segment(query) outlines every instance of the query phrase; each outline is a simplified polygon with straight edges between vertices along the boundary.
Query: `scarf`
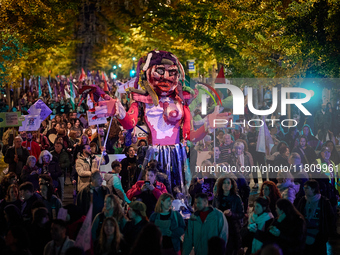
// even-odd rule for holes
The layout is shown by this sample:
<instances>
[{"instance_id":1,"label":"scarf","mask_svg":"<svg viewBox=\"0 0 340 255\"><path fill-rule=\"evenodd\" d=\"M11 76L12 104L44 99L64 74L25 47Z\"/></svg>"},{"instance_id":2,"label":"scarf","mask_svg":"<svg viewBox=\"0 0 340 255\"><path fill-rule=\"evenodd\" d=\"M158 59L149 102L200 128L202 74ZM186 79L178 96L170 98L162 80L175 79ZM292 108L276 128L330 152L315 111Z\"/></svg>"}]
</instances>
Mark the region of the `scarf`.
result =
<instances>
[{"instance_id":1,"label":"scarf","mask_svg":"<svg viewBox=\"0 0 340 255\"><path fill-rule=\"evenodd\" d=\"M309 197L305 196L305 197L307 201L305 208L306 210L306 217L304 217L308 220L312 219L312 218L314 215L318 205L318 203L321 197L321 194L317 194L312 197Z\"/></svg>"},{"instance_id":2,"label":"scarf","mask_svg":"<svg viewBox=\"0 0 340 255\"><path fill-rule=\"evenodd\" d=\"M273 213L268 213L264 212L259 216L253 213L252 214L249 218L248 222L250 223L248 225L255 223L257 224L257 226L258 230L263 231L264 231L265 223L267 221L274 218L272 214ZM252 242L252 253L254 253L261 249L263 243L258 240L255 237Z\"/></svg>"}]
</instances>

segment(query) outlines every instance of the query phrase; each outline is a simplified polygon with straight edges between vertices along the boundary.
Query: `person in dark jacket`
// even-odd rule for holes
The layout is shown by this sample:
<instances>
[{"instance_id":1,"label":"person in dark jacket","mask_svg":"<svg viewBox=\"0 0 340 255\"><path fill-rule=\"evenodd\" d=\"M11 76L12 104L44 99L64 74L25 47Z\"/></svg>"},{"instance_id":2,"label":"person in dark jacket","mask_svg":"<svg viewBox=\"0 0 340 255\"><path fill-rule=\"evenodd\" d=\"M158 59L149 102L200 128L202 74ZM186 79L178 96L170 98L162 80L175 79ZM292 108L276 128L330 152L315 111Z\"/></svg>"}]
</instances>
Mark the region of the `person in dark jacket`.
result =
<instances>
[{"instance_id":1,"label":"person in dark jacket","mask_svg":"<svg viewBox=\"0 0 340 255\"><path fill-rule=\"evenodd\" d=\"M304 165L306 164L310 165L311 164L316 160L317 156L314 150L311 146L308 145L308 142L307 137L303 136L302 135L299 139L299 145L295 147L292 151L297 153L300 155L302 164Z\"/></svg>"},{"instance_id":2,"label":"person in dark jacket","mask_svg":"<svg viewBox=\"0 0 340 255\"><path fill-rule=\"evenodd\" d=\"M295 127L290 127L289 131L288 132L285 136L284 141L288 144L290 152L291 151L292 151L294 147L298 145L297 139L299 134L297 128Z\"/></svg>"},{"instance_id":3,"label":"person in dark jacket","mask_svg":"<svg viewBox=\"0 0 340 255\"><path fill-rule=\"evenodd\" d=\"M289 200L285 199L278 200L276 205L277 209L278 218L275 219L267 231L259 234L257 239L265 244L271 243L275 243L279 245L283 252L283 255L301 255L304 251L306 235L306 225L305 221L303 217L300 213L293 205Z\"/></svg>"},{"instance_id":4,"label":"person in dark jacket","mask_svg":"<svg viewBox=\"0 0 340 255\"><path fill-rule=\"evenodd\" d=\"M58 189L58 193L61 194L60 184L59 182L59 178L62 174L62 172L58 162L56 162L51 153L46 150L45 150L43 151L42 151L39 157L39 165L41 169L41 173L50 175L53 181L53 186Z\"/></svg>"},{"instance_id":5,"label":"person in dark jacket","mask_svg":"<svg viewBox=\"0 0 340 255\"><path fill-rule=\"evenodd\" d=\"M227 246L227 254L236 254L241 247L241 243L240 232L242 224L242 220L244 216L244 212L241 198L237 193L237 186L236 181L232 178L225 177L227 178L219 178L217 185L217 197L216 195L213 202L213 206L222 211L227 219L229 226L229 236Z\"/></svg>"},{"instance_id":6,"label":"person in dark jacket","mask_svg":"<svg viewBox=\"0 0 340 255\"><path fill-rule=\"evenodd\" d=\"M213 191L216 180L216 177L208 171L204 171L206 172L198 172L198 174L192 180L189 189L189 193L192 198L193 198L197 195L195 194L204 193L208 195L209 205L211 205L213 201L214 198ZM207 167L212 166L212 164L209 160L205 160L201 163L203 167ZM194 201L194 199L192 199L192 204L190 205L193 205Z\"/></svg>"},{"instance_id":7,"label":"person in dark jacket","mask_svg":"<svg viewBox=\"0 0 340 255\"><path fill-rule=\"evenodd\" d=\"M132 188L133 184L136 183L139 173L137 173L137 158L135 155L135 151L133 147L134 146L130 146L126 148L126 156L128 156L121 161L122 166L122 170L120 173L123 188L125 192Z\"/></svg>"},{"instance_id":8,"label":"person in dark jacket","mask_svg":"<svg viewBox=\"0 0 340 255\"><path fill-rule=\"evenodd\" d=\"M77 200L77 204L81 209L83 215L87 215L87 213L90 207L91 202L93 202L93 206L92 219L93 220L96 215L101 212L104 206L104 204L105 196L110 193L109 189L105 186L102 185L103 180L99 171L96 171L91 174L91 183L89 184L78 193Z\"/></svg>"},{"instance_id":9,"label":"person in dark jacket","mask_svg":"<svg viewBox=\"0 0 340 255\"><path fill-rule=\"evenodd\" d=\"M296 208L304 215L306 221L307 229L307 234L306 243L305 254L311 255L315 254L322 255L327 255L327 248L326 244L331 233L334 215L329 200L325 197L321 195L318 182L314 180L310 180L305 183L304 188L305 192L305 196L301 198Z\"/></svg>"},{"instance_id":10,"label":"person in dark jacket","mask_svg":"<svg viewBox=\"0 0 340 255\"><path fill-rule=\"evenodd\" d=\"M33 203L37 201L42 199L40 195L34 192L34 189L32 183L28 182L24 182L26 183L21 184L19 188L19 190L20 196L23 201L22 207L21 209L21 213L24 221L26 221L30 222L32 218L32 212L31 210Z\"/></svg>"},{"instance_id":11,"label":"person in dark jacket","mask_svg":"<svg viewBox=\"0 0 340 255\"><path fill-rule=\"evenodd\" d=\"M129 204L128 217L129 217L131 221L128 221L125 225L122 232L124 236L124 238L127 244L128 249L131 249L134 243L142 229L148 224L148 221L146 217L146 205L142 202L138 201L134 201Z\"/></svg>"},{"instance_id":12,"label":"person in dark jacket","mask_svg":"<svg viewBox=\"0 0 340 255\"><path fill-rule=\"evenodd\" d=\"M276 208L276 203L280 198L281 200L281 194L277 187L275 183L271 181L264 181L261 187L260 194L259 196L262 197L268 197L270 198L270 202L269 207L271 211L271 212L276 219L277 215Z\"/></svg>"},{"instance_id":13,"label":"person in dark jacket","mask_svg":"<svg viewBox=\"0 0 340 255\"><path fill-rule=\"evenodd\" d=\"M289 170L290 166L288 161L290 153L290 149L287 146L283 145L282 145L279 150L279 153L274 160L273 165L273 167L279 167L280 169L287 168L288 168ZM269 172L269 179L275 183L277 183L277 172L273 171L271 172Z\"/></svg>"},{"instance_id":14,"label":"person in dark jacket","mask_svg":"<svg viewBox=\"0 0 340 255\"><path fill-rule=\"evenodd\" d=\"M18 136L14 138L14 142L13 146L8 149L4 158L5 163L9 164L9 172L15 173L18 177L19 175L20 177L23 166L27 163L27 159L30 155L27 149L23 147L22 146L22 137Z\"/></svg>"}]
</instances>

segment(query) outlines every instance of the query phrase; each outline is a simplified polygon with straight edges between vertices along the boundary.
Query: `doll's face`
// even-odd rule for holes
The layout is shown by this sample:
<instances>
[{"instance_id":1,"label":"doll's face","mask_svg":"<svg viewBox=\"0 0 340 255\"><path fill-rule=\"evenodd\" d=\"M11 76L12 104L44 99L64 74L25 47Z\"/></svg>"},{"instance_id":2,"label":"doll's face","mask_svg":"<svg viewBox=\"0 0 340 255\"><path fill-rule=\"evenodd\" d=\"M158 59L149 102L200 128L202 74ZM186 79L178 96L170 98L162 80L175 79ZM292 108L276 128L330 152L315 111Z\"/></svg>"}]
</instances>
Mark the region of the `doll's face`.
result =
<instances>
[{"instance_id":1,"label":"doll's face","mask_svg":"<svg viewBox=\"0 0 340 255\"><path fill-rule=\"evenodd\" d=\"M151 86L155 91L157 95L161 95L164 96L169 95L176 89L178 82L179 78L179 74L178 69L176 65L153 65L147 72L147 77L148 81Z\"/></svg>"}]
</instances>

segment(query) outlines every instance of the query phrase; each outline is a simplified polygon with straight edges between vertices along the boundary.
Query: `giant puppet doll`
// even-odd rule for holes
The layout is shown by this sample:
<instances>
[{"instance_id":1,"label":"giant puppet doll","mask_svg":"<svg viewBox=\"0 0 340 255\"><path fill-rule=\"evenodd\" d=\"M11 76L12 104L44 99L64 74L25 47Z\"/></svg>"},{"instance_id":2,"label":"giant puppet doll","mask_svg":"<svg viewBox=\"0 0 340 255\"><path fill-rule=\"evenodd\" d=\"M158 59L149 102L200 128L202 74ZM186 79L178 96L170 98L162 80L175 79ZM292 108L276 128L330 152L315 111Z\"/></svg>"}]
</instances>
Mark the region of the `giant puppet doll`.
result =
<instances>
[{"instance_id":1,"label":"giant puppet doll","mask_svg":"<svg viewBox=\"0 0 340 255\"><path fill-rule=\"evenodd\" d=\"M171 186L169 192L176 196L180 193L187 195L187 189L190 184L191 176L187 168L185 147L180 141L180 132L184 140L198 141L204 138L208 132L213 127L212 120L218 118L232 118L226 113L219 114L216 112L209 117L207 122L195 131L192 127L192 120L189 105L194 96L183 87L185 74L181 64L175 55L169 52L153 50L139 60L137 67L137 76L133 86L127 89L130 94L131 102L127 112L121 103L118 99L113 99L107 95L103 95L104 101L99 101L95 111L99 114L103 106L107 107L108 113L104 116L115 116L119 121L124 129L131 130L137 125L139 109L144 109L144 120L150 130L149 138L149 145L146 150L143 166L144 168L149 160L156 159L161 165L160 170L167 175Z\"/></svg>"}]
</instances>

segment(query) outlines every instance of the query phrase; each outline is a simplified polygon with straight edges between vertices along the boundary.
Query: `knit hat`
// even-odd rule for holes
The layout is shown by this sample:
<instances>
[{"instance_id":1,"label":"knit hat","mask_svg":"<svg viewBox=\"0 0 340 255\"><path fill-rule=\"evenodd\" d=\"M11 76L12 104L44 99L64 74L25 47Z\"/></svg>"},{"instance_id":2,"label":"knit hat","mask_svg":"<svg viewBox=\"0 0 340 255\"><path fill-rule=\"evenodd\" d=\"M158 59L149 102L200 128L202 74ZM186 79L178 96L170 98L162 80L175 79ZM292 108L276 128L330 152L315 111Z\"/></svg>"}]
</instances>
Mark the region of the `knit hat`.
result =
<instances>
[{"instance_id":1,"label":"knit hat","mask_svg":"<svg viewBox=\"0 0 340 255\"><path fill-rule=\"evenodd\" d=\"M142 216L146 217L146 205L142 202L138 201L134 201L129 204L129 207L135 211L139 211Z\"/></svg>"},{"instance_id":2,"label":"knit hat","mask_svg":"<svg viewBox=\"0 0 340 255\"><path fill-rule=\"evenodd\" d=\"M210 135L206 135L204 138L204 142L208 142L212 140L211 136Z\"/></svg>"}]
</instances>

